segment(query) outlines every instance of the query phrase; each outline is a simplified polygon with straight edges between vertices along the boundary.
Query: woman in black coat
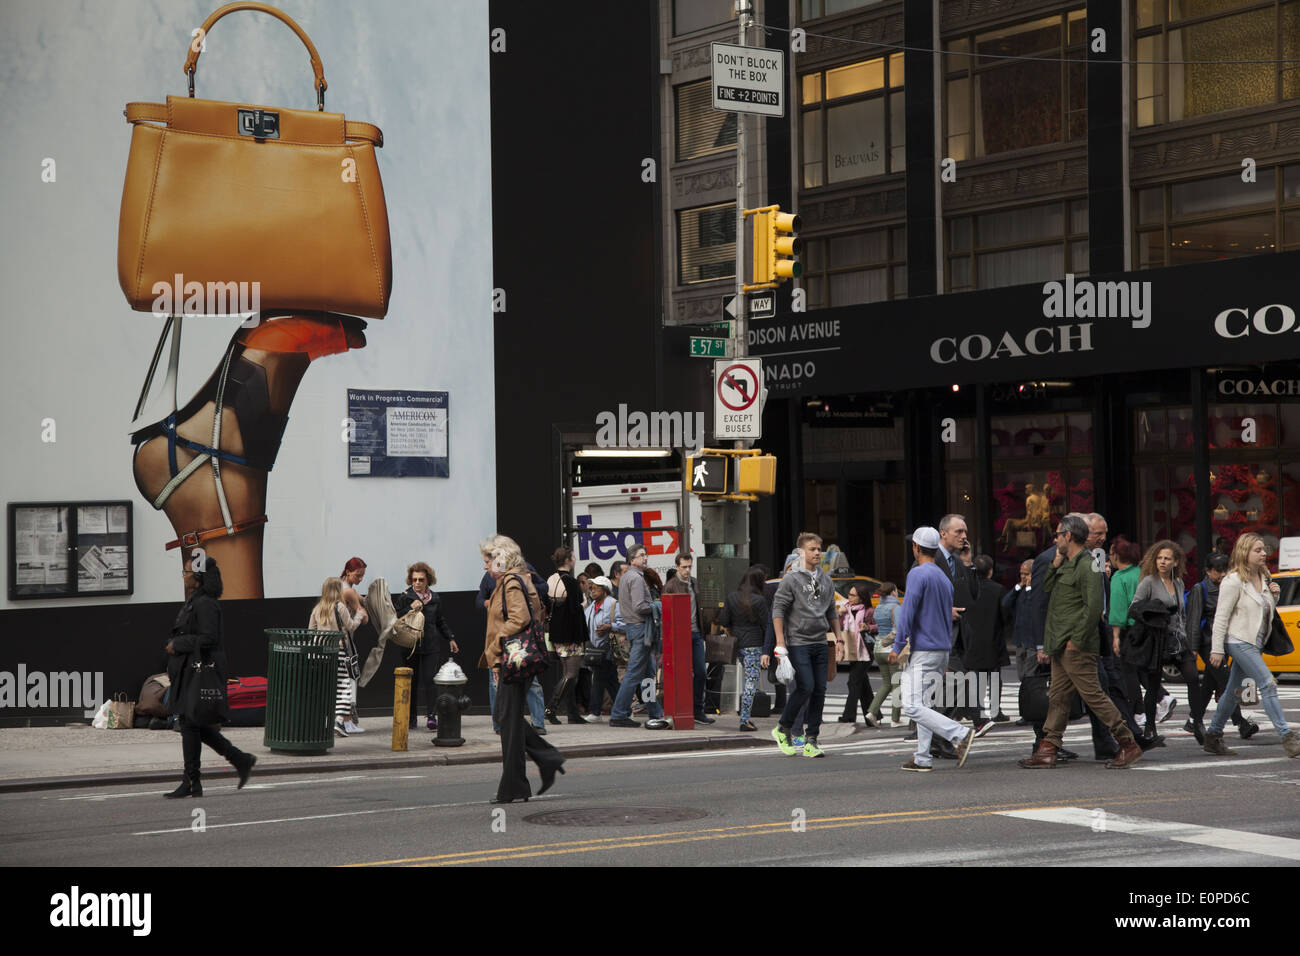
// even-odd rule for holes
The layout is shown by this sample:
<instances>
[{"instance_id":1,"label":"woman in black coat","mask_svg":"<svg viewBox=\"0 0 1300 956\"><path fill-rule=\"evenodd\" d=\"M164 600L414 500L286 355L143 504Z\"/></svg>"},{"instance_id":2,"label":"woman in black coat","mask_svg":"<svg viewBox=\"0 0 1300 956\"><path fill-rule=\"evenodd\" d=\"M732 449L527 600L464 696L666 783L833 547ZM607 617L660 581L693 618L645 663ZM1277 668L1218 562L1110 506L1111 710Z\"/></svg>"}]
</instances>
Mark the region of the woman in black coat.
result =
<instances>
[{"instance_id":1,"label":"woman in black coat","mask_svg":"<svg viewBox=\"0 0 1300 956\"><path fill-rule=\"evenodd\" d=\"M187 715L187 689L191 681L197 680L198 668L205 662L213 665L220 684L224 688L227 661L221 648L222 638L221 610L218 600L222 592L221 574L215 560L207 556L203 572L184 571L185 602L173 626L171 639L165 649L170 656L167 671L171 681L169 712L176 716L181 734L184 765L184 779L179 787L165 796L171 798L203 796L200 775L201 745L205 743L230 762L239 773L238 789L244 787L257 757L239 750L219 732L219 724L199 725Z\"/></svg>"},{"instance_id":2,"label":"woman in black coat","mask_svg":"<svg viewBox=\"0 0 1300 956\"><path fill-rule=\"evenodd\" d=\"M410 728L418 728L418 698L421 687L425 688L426 706L426 728L431 731L436 730L434 678L438 668L438 655L437 640L440 635L447 643L452 654L458 653L459 648L442 614L439 595L431 589L437 578L432 568L423 562L416 562L408 568L406 579L409 588L393 599L393 606L399 619L414 608L423 611L424 633L407 662L414 670L411 687L410 712Z\"/></svg>"}]
</instances>

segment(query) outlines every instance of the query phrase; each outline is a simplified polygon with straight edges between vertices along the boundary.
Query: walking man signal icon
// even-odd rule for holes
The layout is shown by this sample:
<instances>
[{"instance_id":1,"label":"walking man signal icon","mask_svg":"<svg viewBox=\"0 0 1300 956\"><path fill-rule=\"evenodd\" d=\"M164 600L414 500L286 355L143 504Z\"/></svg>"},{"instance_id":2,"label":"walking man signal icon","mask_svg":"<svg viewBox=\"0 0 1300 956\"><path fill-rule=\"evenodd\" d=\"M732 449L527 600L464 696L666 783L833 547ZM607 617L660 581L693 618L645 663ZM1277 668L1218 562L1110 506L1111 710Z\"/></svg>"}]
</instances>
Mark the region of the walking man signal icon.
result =
<instances>
[{"instance_id":1,"label":"walking man signal icon","mask_svg":"<svg viewBox=\"0 0 1300 956\"><path fill-rule=\"evenodd\" d=\"M689 488L692 493L715 495L725 494L727 490L727 460L725 456L715 455L700 455L687 458L686 473L690 481Z\"/></svg>"}]
</instances>

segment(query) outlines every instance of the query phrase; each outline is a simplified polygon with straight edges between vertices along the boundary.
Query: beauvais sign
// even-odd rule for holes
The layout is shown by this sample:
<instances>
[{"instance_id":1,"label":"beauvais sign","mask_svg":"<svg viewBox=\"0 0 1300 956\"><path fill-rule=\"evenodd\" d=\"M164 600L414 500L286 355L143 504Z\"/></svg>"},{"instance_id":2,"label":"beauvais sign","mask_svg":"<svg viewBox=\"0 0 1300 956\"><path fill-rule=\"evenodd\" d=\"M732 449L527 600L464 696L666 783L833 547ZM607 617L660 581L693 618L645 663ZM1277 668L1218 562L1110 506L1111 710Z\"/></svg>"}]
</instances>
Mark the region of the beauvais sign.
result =
<instances>
[{"instance_id":1,"label":"beauvais sign","mask_svg":"<svg viewBox=\"0 0 1300 956\"><path fill-rule=\"evenodd\" d=\"M832 394L1013 381L1026 378L1088 376L1104 371L1213 367L1300 359L1300 296L1294 278L1300 271L1300 251L1215 262L1211 267L1197 264L1083 279L1068 274L1047 282L976 292L932 296L814 311L751 324L747 334L750 354L764 358L764 384L776 394Z\"/></svg>"}]
</instances>

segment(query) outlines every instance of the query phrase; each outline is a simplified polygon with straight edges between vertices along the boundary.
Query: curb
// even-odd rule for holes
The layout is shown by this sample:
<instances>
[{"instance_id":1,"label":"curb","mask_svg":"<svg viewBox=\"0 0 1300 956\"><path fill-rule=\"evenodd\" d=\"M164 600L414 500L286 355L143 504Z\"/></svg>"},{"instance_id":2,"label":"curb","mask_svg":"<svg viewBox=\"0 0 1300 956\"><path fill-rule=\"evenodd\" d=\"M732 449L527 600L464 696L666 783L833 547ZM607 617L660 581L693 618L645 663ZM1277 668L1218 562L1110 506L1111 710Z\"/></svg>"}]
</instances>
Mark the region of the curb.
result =
<instances>
[{"instance_id":1,"label":"curb","mask_svg":"<svg viewBox=\"0 0 1300 956\"><path fill-rule=\"evenodd\" d=\"M643 755L713 749L722 750L755 748L771 744L767 737L727 735L635 742L580 745L556 748L568 758L579 758ZM258 777L269 777L362 770L406 769L433 766L460 766L501 763L500 752L466 755L436 751L425 757L399 757L389 760L360 759L349 761L335 761L310 765L290 764L269 765L256 771ZM47 790L172 782L177 778L177 769L162 771L142 771L105 774L0 780L0 795ZM231 768L223 766L220 770L204 771L205 779L236 778L238 774Z\"/></svg>"}]
</instances>

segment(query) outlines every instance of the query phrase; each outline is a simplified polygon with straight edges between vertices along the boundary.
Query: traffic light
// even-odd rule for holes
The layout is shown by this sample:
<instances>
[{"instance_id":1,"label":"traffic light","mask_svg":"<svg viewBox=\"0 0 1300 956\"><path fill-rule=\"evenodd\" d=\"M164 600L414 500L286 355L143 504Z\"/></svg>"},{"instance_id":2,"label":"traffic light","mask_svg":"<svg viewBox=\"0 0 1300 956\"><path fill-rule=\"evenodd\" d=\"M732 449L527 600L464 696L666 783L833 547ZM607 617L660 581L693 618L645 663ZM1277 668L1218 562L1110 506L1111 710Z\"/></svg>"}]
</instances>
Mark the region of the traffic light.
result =
<instances>
[{"instance_id":1,"label":"traffic light","mask_svg":"<svg viewBox=\"0 0 1300 956\"><path fill-rule=\"evenodd\" d=\"M798 278L802 272L802 266L796 257L802 252L802 240L795 235L801 227L800 216L781 212L778 206L774 205L753 210L747 210L746 214L753 214L753 286L770 286L790 278Z\"/></svg>"},{"instance_id":2,"label":"traffic light","mask_svg":"<svg viewBox=\"0 0 1300 956\"><path fill-rule=\"evenodd\" d=\"M776 458L770 455L759 455L757 456L740 458L738 466L737 492L744 494L775 494Z\"/></svg>"}]
</instances>

